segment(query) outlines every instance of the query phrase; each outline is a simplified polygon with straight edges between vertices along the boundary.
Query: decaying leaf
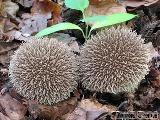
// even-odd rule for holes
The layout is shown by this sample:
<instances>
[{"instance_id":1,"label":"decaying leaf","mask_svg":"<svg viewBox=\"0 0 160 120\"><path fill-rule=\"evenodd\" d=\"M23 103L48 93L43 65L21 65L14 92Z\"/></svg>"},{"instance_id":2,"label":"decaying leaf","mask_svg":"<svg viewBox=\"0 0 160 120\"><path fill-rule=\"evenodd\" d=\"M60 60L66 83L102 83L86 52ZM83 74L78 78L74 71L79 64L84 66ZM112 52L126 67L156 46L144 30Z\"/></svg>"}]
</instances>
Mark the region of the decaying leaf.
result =
<instances>
[{"instance_id":1,"label":"decaying leaf","mask_svg":"<svg viewBox=\"0 0 160 120\"><path fill-rule=\"evenodd\" d=\"M32 14L38 13L41 14L46 15L44 14L52 13L52 20L49 20L49 24L51 25L54 24L59 23L59 22L61 19L60 15L61 13L61 6L58 4L50 0L35 0L35 1L31 10Z\"/></svg>"},{"instance_id":2,"label":"decaying leaf","mask_svg":"<svg viewBox=\"0 0 160 120\"><path fill-rule=\"evenodd\" d=\"M0 40L3 39L4 30L5 20L7 19L1 18L0 19Z\"/></svg>"},{"instance_id":3,"label":"decaying leaf","mask_svg":"<svg viewBox=\"0 0 160 120\"><path fill-rule=\"evenodd\" d=\"M156 80L152 82L153 86L159 88L160 88L160 76L159 74L156 78ZM159 95L160 95L160 94L159 93Z\"/></svg>"},{"instance_id":4,"label":"decaying leaf","mask_svg":"<svg viewBox=\"0 0 160 120\"><path fill-rule=\"evenodd\" d=\"M57 3L63 6L64 4L64 0L56 0Z\"/></svg>"},{"instance_id":5,"label":"decaying leaf","mask_svg":"<svg viewBox=\"0 0 160 120\"><path fill-rule=\"evenodd\" d=\"M0 63L4 65L9 63L10 59L10 57L13 53L13 50L17 49L19 45L18 43L14 42L10 43L12 42L0 42Z\"/></svg>"},{"instance_id":6,"label":"decaying leaf","mask_svg":"<svg viewBox=\"0 0 160 120\"><path fill-rule=\"evenodd\" d=\"M154 80L151 81L153 87L156 88L160 88L160 71L156 69L152 69L151 68L150 73ZM160 96L159 95L159 97L160 97Z\"/></svg>"},{"instance_id":7,"label":"decaying leaf","mask_svg":"<svg viewBox=\"0 0 160 120\"><path fill-rule=\"evenodd\" d=\"M18 48L19 44L15 42L9 43L4 42L0 42L0 55L5 53L13 49L14 49Z\"/></svg>"},{"instance_id":8,"label":"decaying leaf","mask_svg":"<svg viewBox=\"0 0 160 120\"><path fill-rule=\"evenodd\" d=\"M24 106L19 102L15 99L10 96L9 94L4 94L6 95L0 95L0 106L2 106L2 107L5 111L6 115L12 120L20 120L24 119L24 117L26 113L27 110L25 106Z\"/></svg>"},{"instance_id":9,"label":"decaying leaf","mask_svg":"<svg viewBox=\"0 0 160 120\"><path fill-rule=\"evenodd\" d=\"M143 26L141 31L140 32L140 33L145 40L146 43L151 42L152 42L153 46L156 47L160 46L160 21L152 21L154 22L147 23Z\"/></svg>"},{"instance_id":10,"label":"decaying leaf","mask_svg":"<svg viewBox=\"0 0 160 120\"><path fill-rule=\"evenodd\" d=\"M19 25L20 31L23 35L28 36L30 36L35 33L38 32L43 29L47 27L49 21L52 21L52 24L55 24L59 22L59 18L61 13L61 8L57 3L53 2L50 0L35 0L31 9L31 14L28 14L26 13L22 15L22 21Z\"/></svg>"},{"instance_id":11,"label":"decaying leaf","mask_svg":"<svg viewBox=\"0 0 160 120\"><path fill-rule=\"evenodd\" d=\"M41 30L47 27L47 22L48 22L47 20L51 18L51 14L46 15L48 16L41 14L37 13L37 14L32 15L25 13L27 14L23 14L22 18L23 20L19 25L20 31L21 33L26 35L28 36L32 36L30 35Z\"/></svg>"},{"instance_id":12,"label":"decaying leaf","mask_svg":"<svg viewBox=\"0 0 160 120\"><path fill-rule=\"evenodd\" d=\"M73 112L66 117L66 120L86 120L86 118L87 110L86 112L83 108L77 107Z\"/></svg>"},{"instance_id":13,"label":"decaying leaf","mask_svg":"<svg viewBox=\"0 0 160 120\"><path fill-rule=\"evenodd\" d=\"M19 7L16 3L12 2L10 1L12 0L6 0L2 3L4 7L4 11L10 14L11 15L15 16L17 12L19 9Z\"/></svg>"},{"instance_id":14,"label":"decaying leaf","mask_svg":"<svg viewBox=\"0 0 160 120\"><path fill-rule=\"evenodd\" d=\"M8 19L6 19L4 25L4 31L5 33L12 30L16 28L17 30L17 26Z\"/></svg>"},{"instance_id":15,"label":"decaying leaf","mask_svg":"<svg viewBox=\"0 0 160 120\"><path fill-rule=\"evenodd\" d=\"M150 83L146 84L148 83L145 83L145 86L142 82L139 86L135 94L134 102L135 104L136 105L142 109L147 109L152 107L153 105L153 101L157 99L158 100L160 100L160 78L159 80L160 76L159 78L160 74L160 71L158 69L152 68L151 67L150 73L149 71L148 77L150 77L150 80L149 81L146 78L146 82L148 82L150 81Z\"/></svg>"},{"instance_id":16,"label":"decaying leaf","mask_svg":"<svg viewBox=\"0 0 160 120\"><path fill-rule=\"evenodd\" d=\"M15 3L10 0L0 0L0 16L3 17L1 16L6 17L7 17L7 13L11 14L11 15L15 16L18 10L19 10L19 6Z\"/></svg>"},{"instance_id":17,"label":"decaying leaf","mask_svg":"<svg viewBox=\"0 0 160 120\"><path fill-rule=\"evenodd\" d=\"M124 0L120 3L124 6L134 7L138 7L142 5L147 6L148 6L157 2L158 1L160 0Z\"/></svg>"},{"instance_id":18,"label":"decaying leaf","mask_svg":"<svg viewBox=\"0 0 160 120\"><path fill-rule=\"evenodd\" d=\"M7 41L11 41L15 39L20 40L25 40L32 35L37 32L45 28L49 25L58 23L60 19L61 10L61 6L58 4L50 0L13 0L11 3L11 0L7 0L3 1L1 0L0 3L0 10L1 10L0 14L8 18L0 18L0 40ZM29 13L23 13L21 16L20 14L21 19L20 19L15 16L17 12L19 9L19 4L20 4L25 7L31 7L31 14ZM16 25L14 24L15 22L16 24Z\"/></svg>"},{"instance_id":19,"label":"decaying leaf","mask_svg":"<svg viewBox=\"0 0 160 120\"><path fill-rule=\"evenodd\" d=\"M31 7L33 4L34 0L13 0L16 2L20 4L25 7Z\"/></svg>"},{"instance_id":20,"label":"decaying leaf","mask_svg":"<svg viewBox=\"0 0 160 120\"><path fill-rule=\"evenodd\" d=\"M99 5L97 6L107 4L109 3L112 4L118 2L115 0L89 0L90 4L93 5Z\"/></svg>"},{"instance_id":21,"label":"decaying leaf","mask_svg":"<svg viewBox=\"0 0 160 120\"><path fill-rule=\"evenodd\" d=\"M12 120L10 118L4 115L0 112L0 120Z\"/></svg>"},{"instance_id":22,"label":"decaying leaf","mask_svg":"<svg viewBox=\"0 0 160 120\"><path fill-rule=\"evenodd\" d=\"M88 99L83 99L85 100L81 100L81 102L79 102L78 106L86 110L87 111L99 111L100 110L106 112L111 112L116 110L117 108L115 106L109 105L103 105L96 100Z\"/></svg>"},{"instance_id":23,"label":"decaying leaf","mask_svg":"<svg viewBox=\"0 0 160 120\"><path fill-rule=\"evenodd\" d=\"M91 99L83 99L85 100L81 100L78 104L77 108L70 114L68 116L66 119L67 120L93 120L103 113L110 113L117 110L118 109L114 106L110 105L103 105L98 102L98 101Z\"/></svg>"},{"instance_id":24,"label":"decaying leaf","mask_svg":"<svg viewBox=\"0 0 160 120\"><path fill-rule=\"evenodd\" d=\"M155 98L160 99L160 89L156 90L156 89L152 87L149 87L145 89L146 90L141 93L143 94L139 94L139 99L140 100L134 101L138 103L141 108L146 109L151 103L152 101L153 103L153 100L157 99Z\"/></svg>"},{"instance_id":25,"label":"decaying leaf","mask_svg":"<svg viewBox=\"0 0 160 120\"><path fill-rule=\"evenodd\" d=\"M102 1L98 0L90 0L91 3L87 9L86 8L85 15L88 16L103 15L109 15L115 13L125 13L126 11L125 7L124 7L117 2L115 1L117 0L100 0Z\"/></svg>"},{"instance_id":26,"label":"decaying leaf","mask_svg":"<svg viewBox=\"0 0 160 120\"><path fill-rule=\"evenodd\" d=\"M70 113L76 108L77 104L77 97L73 97L69 99L58 103L53 106L43 105L41 105L34 101L28 101L26 102L28 106L28 109L31 115L36 119L37 117L42 119L49 120L54 119L52 120L60 118L64 115L68 113Z\"/></svg>"},{"instance_id":27,"label":"decaying leaf","mask_svg":"<svg viewBox=\"0 0 160 120\"><path fill-rule=\"evenodd\" d=\"M8 34L6 33L12 31L14 29L18 27L14 24L14 23L10 21L10 18L8 18L8 15L13 17L13 16L15 17L18 10L19 10L19 6L15 3L11 2L11 0L4 0L6 1L1 2L3 1L0 1L0 11L1 9L0 16L1 14L0 23L0 40L4 41L8 40L9 41L13 40L12 36L11 36Z\"/></svg>"},{"instance_id":28,"label":"decaying leaf","mask_svg":"<svg viewBox=\"0 0 160 120\"><path fill-rule=\"evenodd\" d=\"M7 42L12 41L15 37L14 38L15 34L14 32L15 30L16 28L17 30L17 26L13 23L7 18L2 18L0 21L0 42L5 42L3 41Z\"/></svg>"},{"instance_id":29,"label":"decaying leaf","mask_svg":"<svg viewBox=\"0 0 160 120\"><path fill-rule=\"evenodd\" d=\"M4 9L4 5L2 4L2 0L0 0L0 16L5 16Z\"/></svg>"}]
</instances>

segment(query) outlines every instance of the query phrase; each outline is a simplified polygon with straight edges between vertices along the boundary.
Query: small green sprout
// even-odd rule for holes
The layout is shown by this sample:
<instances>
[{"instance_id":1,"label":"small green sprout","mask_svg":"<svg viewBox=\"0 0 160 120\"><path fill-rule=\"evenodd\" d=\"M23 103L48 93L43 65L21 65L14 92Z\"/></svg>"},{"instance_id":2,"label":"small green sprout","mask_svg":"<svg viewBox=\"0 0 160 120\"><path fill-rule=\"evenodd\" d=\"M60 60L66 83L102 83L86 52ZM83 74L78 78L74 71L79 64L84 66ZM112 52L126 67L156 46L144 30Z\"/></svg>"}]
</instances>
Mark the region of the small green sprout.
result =
<instances>
[{"instance_id":1,"label":"small green sprout","mask_svg":"<svg viewBox=\"0 0 160 120\"><path fill-rule=\"evenodd\" d=\"M110 15L102 15L87 17L85 17L84 12L84 11L89 5L89 1L87 0L65 0L65 3L66 7L77 10L79 10L81 11L83 15L83 19L79 21L85 22L87 26L86 25L86 30L85 34L84 32L78 25L71 23L68 22L64 22L54 25L51 26L42 30L35 35L37 37L42 37L49 34L62 30L75 29L80 30L82 32L83 36L86 40L89 39L90 36L92 31L98 28L100 28L116 24L124 22L129 20L132 19L138 15L135 15L127 13L118 13ZM88 25L91 25L91 28L89 32L88 31Z\"/></svg>"}]
</instances>

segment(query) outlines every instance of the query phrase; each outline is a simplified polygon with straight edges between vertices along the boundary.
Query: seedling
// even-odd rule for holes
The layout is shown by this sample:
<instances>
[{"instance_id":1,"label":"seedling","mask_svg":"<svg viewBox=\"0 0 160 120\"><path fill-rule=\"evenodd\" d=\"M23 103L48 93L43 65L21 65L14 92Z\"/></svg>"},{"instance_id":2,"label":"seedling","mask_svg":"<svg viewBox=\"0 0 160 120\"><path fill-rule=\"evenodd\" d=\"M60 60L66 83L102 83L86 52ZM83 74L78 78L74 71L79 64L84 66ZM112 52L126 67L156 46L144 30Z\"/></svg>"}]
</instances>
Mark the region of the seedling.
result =
<instances>
[{"instance_id":1,"label":"seedling","mask_svg":"<svg viewBox=\"0 0 160 120\"><path fill-rule=\"evenodd\" d=\"M65 0L65 3L66 7L77 10L80 10L82 12L83 18L83 19L79 21L85 22L87 26L86 25L86 30L85 34L84 32L78 25L68 22L64 22L54 25L51 26L47 28L42 30L35 35L37 37L42 37L44 36L58 31L70 29L76 29L81 31L83 35L86 40L90 37L92 31L98 28L100 28L112 25L119 23L121 23L129 20L137 16L138 15L135 15L127 13L118 13L110 15L102 15L87 17L84 15L84 11L89 5L89 1L87 0ZM88 25L92 26L88 33Z\"/></svg>"}]
</instances>

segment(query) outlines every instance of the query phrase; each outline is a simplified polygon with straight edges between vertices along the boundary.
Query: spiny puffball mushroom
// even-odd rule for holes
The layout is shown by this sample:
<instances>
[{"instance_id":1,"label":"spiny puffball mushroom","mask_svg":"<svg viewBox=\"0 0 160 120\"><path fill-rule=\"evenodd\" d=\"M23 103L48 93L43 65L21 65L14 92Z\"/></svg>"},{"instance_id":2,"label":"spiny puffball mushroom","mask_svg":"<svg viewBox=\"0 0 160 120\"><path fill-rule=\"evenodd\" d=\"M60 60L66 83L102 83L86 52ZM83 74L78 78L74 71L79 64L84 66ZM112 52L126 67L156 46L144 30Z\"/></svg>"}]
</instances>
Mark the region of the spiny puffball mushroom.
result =
<instances>
[{"instance_id":1,"label":"spiny puffball mushroom","mask_svg":"<svg viewBox=\"0 0 160 120\"><path fill-rule=\"evenodd\" d=\"M144 40L134 32L133 33L131 29L123 27L118 27L117 29L112 27L112 28L104 30L91 37L91 38L82 49L81 54L80 74L82 78L81 80L82 84L83 87L91 91L104 92L118 93L119 92L133 92L135 88L136 88L138 84L144 77L148 71L148 67L147 63L149 62L150 56L149 52L152 47L151 44L145 45L147 44L143 44Z\"/></svg>"},{"instance_id":2,"label":"spiny puffball mushroom","mask_svg":"<svg viewBox=\"0 0 160 120\"><path fill-rule=\"evenodd\" d=\"M76 65L74 55L70 51L68 46L61 42L59 42L54 38L48 39L50 38L44 38L40 39L34 39L29 41L29 42L22 44L18 50L17 50L13 56L11 62L10 60L9 72L11 80L16 91L23 96L29 99L36 100L41 103L44 104L48 104L50 105L66 99L70 97L70 92L72 92L76 89L77 85L77 81L76 83L75 78Z\"/></svg>"}]
</instances>

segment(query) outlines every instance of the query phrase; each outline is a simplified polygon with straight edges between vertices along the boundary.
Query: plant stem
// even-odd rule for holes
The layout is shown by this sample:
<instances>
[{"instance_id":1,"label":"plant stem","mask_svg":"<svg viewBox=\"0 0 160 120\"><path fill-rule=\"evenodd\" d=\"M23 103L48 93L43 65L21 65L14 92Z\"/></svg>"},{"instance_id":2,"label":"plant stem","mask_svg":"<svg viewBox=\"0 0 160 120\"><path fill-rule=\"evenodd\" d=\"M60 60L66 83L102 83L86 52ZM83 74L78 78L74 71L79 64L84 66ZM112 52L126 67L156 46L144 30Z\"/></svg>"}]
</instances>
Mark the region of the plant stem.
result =
<instances>
[{"instance_id":1,"label":"plant stem","mask_svg":"<svg viewBox=\"0 0 160 120\"><path fill-rule=\"evenodd\" d=\"M90 30L88 35L87 38L88 40L91 35L91 30Z\"/></svg>"},{"instance_id":2,"label":"plant stem","mask_svg":"<svg viewBox=\"0 0 160 120\"><path fill-rule=\"evenodd\" d=\"M86 33L85 34L86 38L85 38L87 41L88 37L88 27L89 27L87 23L86 29Z\"/></svg>"},{"instance_id":3,"label":"plant stem","mask_svg":"<svg viewBox=\"0 0 160 120\"><path fill-rule=\"evenodd\" d=\"M81 31L84 38L86 39L86 34L85 36L84 31Z\"/></svg>"},{"instance_id":4,"label":"plant stem","mask_svg":"<svg viewBox=\"0 0 160 120\"><path fill-rule=\"evenodd\" d=\"M87 25L85 29L85 38L84 36L85 40L86 42L88 38L88 26L89 28L88 24L85 25ZM85 19L84 11L83 13L82 11L83 19Z\"/></svg>"}]
</instances>

